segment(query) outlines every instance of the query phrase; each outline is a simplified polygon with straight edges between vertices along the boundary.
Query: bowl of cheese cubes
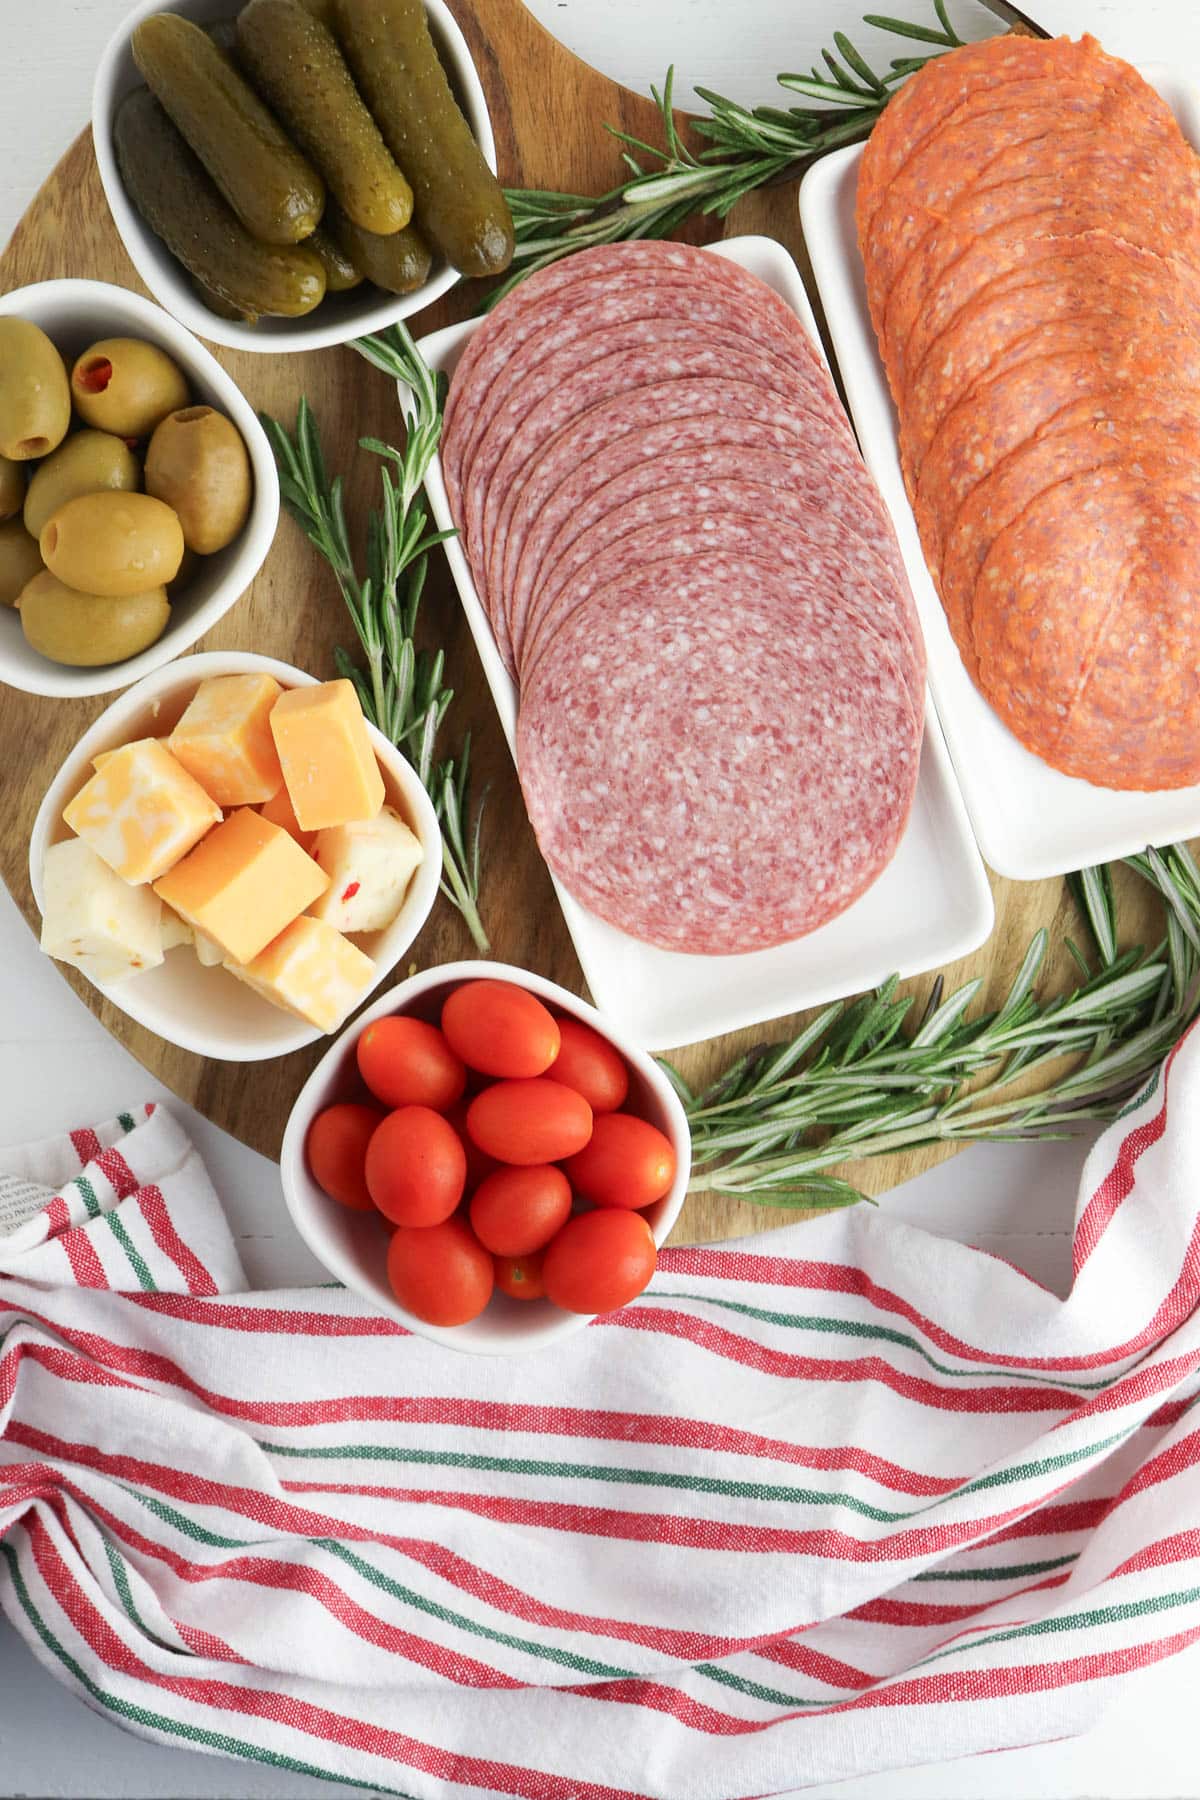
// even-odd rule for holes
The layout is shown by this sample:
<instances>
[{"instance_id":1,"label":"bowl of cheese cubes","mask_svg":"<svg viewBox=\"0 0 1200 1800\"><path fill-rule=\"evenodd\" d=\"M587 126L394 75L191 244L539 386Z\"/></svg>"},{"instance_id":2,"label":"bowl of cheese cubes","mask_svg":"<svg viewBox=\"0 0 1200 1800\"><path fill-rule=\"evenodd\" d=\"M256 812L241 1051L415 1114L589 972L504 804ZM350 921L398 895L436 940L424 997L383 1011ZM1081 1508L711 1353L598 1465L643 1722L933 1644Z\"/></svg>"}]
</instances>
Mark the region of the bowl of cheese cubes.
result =
<instances>
[{"instance_id":1,"label":"bowl of cheese cubes","mask_svg":"<svg viewBox=\"0 0 1200 1800\"><path fill-rule=\"evenodd\" d=\"M42 918L41 949L84 974L117 1008L180 1048L219 1060L256 1061L300 1050L339 1028L409 948L432 908L443 868L440 832L431 801L405 757L365 720L352 681L323 681L275 659L248 653L220 652L188 657L146 677L105 711L78 742L44 797L31 836L29 877Z\"/></svg>"}]
</instances>

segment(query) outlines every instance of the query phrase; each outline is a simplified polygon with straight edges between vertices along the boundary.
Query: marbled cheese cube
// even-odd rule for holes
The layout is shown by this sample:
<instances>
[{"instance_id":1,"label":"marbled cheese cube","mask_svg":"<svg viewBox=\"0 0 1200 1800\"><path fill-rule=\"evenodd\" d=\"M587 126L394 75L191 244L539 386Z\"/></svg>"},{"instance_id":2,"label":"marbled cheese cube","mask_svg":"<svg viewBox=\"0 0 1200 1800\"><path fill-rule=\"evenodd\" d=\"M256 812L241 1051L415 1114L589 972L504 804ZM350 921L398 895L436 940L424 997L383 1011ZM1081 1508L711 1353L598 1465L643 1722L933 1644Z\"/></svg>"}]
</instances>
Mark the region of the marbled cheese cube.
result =
<instances>
[{"instance_id":1,"label":"marbled cheese cube","mask_svg":"<svg viewBox=\"0 0 1200 1800\"><path fill-rule=\"evenodd\" d=\"M136 885L153 882L184 857L222 817L220 808L159 740L151 738L132 742L112 752L63 811L63 820L124 880Z\"/></svg>"},{"instance_id":2,"label":"marbled cheese cube","mask_svg":"<svg viewBox=\"0 0 1200 1800\"><path fill-rule=\"evenodd\" d=\"M375 816L384 801L384 787L354 684L345 678L310 687L287 690L271 709L270 722L290 799L302 831L313 831Z\"/></svg>"},{"instance_id":3,"label":"marbled cheese cube","mask_svg":"<svg viewBox=\"0 0 1200 1800\"><path fill-rule=\"evenodd\" d=\"M129 885L78 836L49 847L43 866L44 905L41 938L43 952L69 963L95 981L108 983L163 963L162 905L149 887Z\"/></svg>"},{"instance_id":4,"label":"marbled cheese cube","mask_svg":"<svg viewBox=\"0 0 1200 1800\"><path fill-rule=\"evenodd\" d=\"M191 925L194 932L212 940L225 958L238 963L249 963L299 914L326 889L328 878L287 833L246 807L236 811L154 886L159 896Z\"/></svg>"},{"instance_id":5,"label":"marbled cheese cube","mask_svg":"<svg viewBox=\"0 0 1200 1800\"><path fill-rule=\"evenodd\" d=\"M308 909L312 917L322 919L342 933L373 932L389 927L398 914L414 872L423 859L423 849L417 837L393 809L385 806L374 819L331 828L318 832L313 855L331 883L322 897Z\"/></svg>"},{"instance_id":6,"label":"marbled cheese cube","mask_svg":"<svg viewBox=\"0 0 1200 1800\"><path fill-rule=\"evenodd\" d=\"M305 915L295 920L247 966L226 962L230 972L268 1000L328 1032L334 1031L369 989L375 978L375 964L330 925Z\"/></svg>"},{"instance_id":7,"label":"marbled cheese cube","mask_svg":"<svg viewBox=\"0 0 1200 1800\"><path fill-rule=\"evenodd\" d=\"M252 805L269 800L281 789L283 777L269 721L272 709L283 691L279 682L264 672L213 677L201 683L167 742L172 753L221 807Z\"/></svg>"}]
</instances>

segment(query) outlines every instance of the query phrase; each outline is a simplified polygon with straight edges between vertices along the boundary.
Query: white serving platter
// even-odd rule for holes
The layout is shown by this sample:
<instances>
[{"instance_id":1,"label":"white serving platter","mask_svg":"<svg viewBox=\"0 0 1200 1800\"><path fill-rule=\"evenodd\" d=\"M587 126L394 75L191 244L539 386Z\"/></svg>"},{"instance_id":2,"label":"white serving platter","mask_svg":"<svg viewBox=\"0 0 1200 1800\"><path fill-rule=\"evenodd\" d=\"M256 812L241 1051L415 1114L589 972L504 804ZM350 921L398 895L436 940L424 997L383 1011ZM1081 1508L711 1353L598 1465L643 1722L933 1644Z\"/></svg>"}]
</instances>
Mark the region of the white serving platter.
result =
<instances>
[{"instance_id":1,"label":"white serving platter","mask_svg":"<svg viewBox=\"0 0 1200 1800\"><path fill-rule=\"evenodd\" d=\"M582 906L555 880L562 912L596 1005L648 1050L665 1050L772 1019L874 986L893 972L911 976L966 954L986 939L994 922L991 894L932 706L928 708L918 787L909 824L893 862L870 890L840 917L805 937L764 951L720 957L683 954L657 949L621 932ZM514 755L518 693L503 664L462 549L452 538L444 546L509 746ZM765 281L791 306L819 346L820 339L803 284L789 254L773 239L747 236L711 247ZM450 374L479 322L469 321L424 337L418 346L430 367ZM436 459L425 483L438 528L453 529L440 463ZM401 387L401 403L410 404L408 390Z\"/></svg>"},{"instance_id":2,"label":"white serving platter","mask_svg":"<svg viewBox=\"0 0 1200 1800\"><path fill-rule=\"evenodd\" d=\"M964 668L927 569L901 474L895 414L868 309L854 220L854 199L862 147L856 144L822 159L803 177L799 203L803 229L837 362L864 457L892 515L921 619L929 657L929 685L983 858L1000 874L1022 880L1043 879L1200 834L1200 785L1157 793L1120 792L1061 774L1023 747L977 691ZM1200 86L1156 64L1140 70L1173 109L1188 140L1200 149Z\"/></svg>"}]
</instances>

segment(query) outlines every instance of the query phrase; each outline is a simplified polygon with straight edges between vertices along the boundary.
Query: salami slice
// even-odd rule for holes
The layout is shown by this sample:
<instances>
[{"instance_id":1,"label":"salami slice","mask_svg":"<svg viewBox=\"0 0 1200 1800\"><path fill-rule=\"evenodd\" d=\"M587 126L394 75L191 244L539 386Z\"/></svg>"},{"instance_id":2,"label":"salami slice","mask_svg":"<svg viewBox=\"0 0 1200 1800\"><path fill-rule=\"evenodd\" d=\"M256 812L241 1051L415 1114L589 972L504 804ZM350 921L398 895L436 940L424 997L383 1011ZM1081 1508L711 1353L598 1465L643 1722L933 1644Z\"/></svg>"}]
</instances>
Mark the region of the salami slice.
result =
<instances>
[{"instance_id":1,"label":"salami slice","mask_svg":"<svg viewBox=\"0 0 1200 1800\"><path fill-rule=\"evenodd\" d=\"M732 512L788 522L815 548L849 557L877 599L877 610L910 651L917 702L924 684L924 657L916 613L893 537L887 557L858 529L864 510L861 487L831 482L817 443L794 440L790 451L750 447L743 441L717 443L712 440L636 461L601 486L594 483L595 469L585 469L555 492L553 505L544 506L524 549L510 601L509 626L516 667L521 668L525 630L534 597L558 585L560 568L570 580L572 569L588 562L597 544L604 548L631 523L626 504L640 502L651 519Z\"/></svg>"},{"instance_id":2,"label":"salami slice","mask_svg":"<svg viewBox=\"0 0 1200 1800\"><path fill-rule=\"evenodd\" d=\"M1113 464L1060 484L1038 499L994 544L981 574L975 624L976 647L991 702L1022 742L1063 771L1106 785L1139 790L1185 786L1200 780L1200 615L1193 600L1200 587L1200 481L1195 473L1173 471L1149 457L1137 465ZM1036 606L1038 631L1021 628ZM1086 539L1089 554L1081 564L1077 546Z\"/></svg>"},{"instance_id":3,"label":"salami slice","mask_svg":"<svg viewBox=\"0 0 1200 1800\"><path fill-rule=\"evenodd\" d=\"M602 918L645 941L682 953L729 954L764 948L811 931L849 906L886 867L905 828L918 772L919 732L893 661L828 596L813 588L783 596L769 572L729 557L653 565L599 593L558 630L525 691L518 726L517 762L528 811L544 857L567 889Z\"/></svg>"},{"instance_id":4,"label":"salami slice","mask_svg":"<svg viewBox=\"0 0 1200 1800\"><path fill-rule=\"evenodd\" d=\"M621 334L622 348L605 351L604 333L586 341L593 358L580 366L574 346L561 361L550 357L538 382L530 384L521 401L529 410L493 422L475 453L457 515L465 527L466 542L476 577L486 579L486 554L503 501L513 482L523 478L526 465L561 427L599 402L642 386L660 386L671 379L719 376L757 382L767 391L785 400L799 415L809 411L814 419L826 419L826 407L814 413L809 405L811 385L796 376L787 377L773 358L748 345L735 345L704 330L670 322L639 321L633 345ZM854 442L843 414L839 428L850 446Z\"/></svg>"},{"instance_id":5,"label":"salami slice","mask_svg":"<svg viewBox=\"0 0 1200 1800\"><path fill-rule=\"evenodd\" d=\"M463 400L475 400L489 373L518 351L539 319L547 323L546 307L569 289L575 290L566 305L575 305L583 284L618 281L627 290L654 280L711 286L740 297L748 311L761 315L764 325L793 339L799 333L798 351L815 356L815 351L794 313L768 285L725 256L665 240L644 240L578 251L525 278L493 310L469 342L459 362L446 403L443 431L453 440L460 428L455 417ZM492 356L497 347L502 353L497 360Z\"/></svg>"},{"instance_id":6,"label":"salami slice","mask_svg":"<svg viewBox=\"0 0 1200 1800\"><path fill-rule=\"evenodd\" d=\"M643 495L629 502L581 535L548 574L532 602L520 665L526 682L564 621L583 609L595 592L651 563L715 555L757 558L776 571L785 589L807 592L815 585L840 605L844 614L893 656L916 718L921 716L924 685L924 655L904 606L908 597L889 583L877 588L860 561L846 555L844 545L818 541L819 524L768 512L746 497L748 482L697 496L695 485Z\"/></svg>"}]
</instances>

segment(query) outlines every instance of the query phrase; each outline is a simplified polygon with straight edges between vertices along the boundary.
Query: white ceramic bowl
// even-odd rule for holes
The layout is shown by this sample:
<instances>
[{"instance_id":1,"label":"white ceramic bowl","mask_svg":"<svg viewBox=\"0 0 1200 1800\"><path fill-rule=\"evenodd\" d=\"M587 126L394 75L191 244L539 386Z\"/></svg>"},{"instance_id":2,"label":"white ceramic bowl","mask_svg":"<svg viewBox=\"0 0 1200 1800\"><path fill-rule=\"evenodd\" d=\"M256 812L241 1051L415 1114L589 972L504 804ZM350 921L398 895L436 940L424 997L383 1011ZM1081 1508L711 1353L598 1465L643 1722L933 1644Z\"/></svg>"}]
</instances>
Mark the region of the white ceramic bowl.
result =
<instances>
[{"instance_id":1,"label":"white ceramic bowl","mask_svg":"<svg viewBox=\"0 0 1200 1800\"><path fill-rule=\"evenodd\" d=\"M116 163L112 126L120 100L133 88L143 85L130 49L131 32L147 16L170 9L202 25L228 18L236 9L235 0L175 0L169 7L160 0L141 0L110 39L98 66L93 89L92 125L96 155L103 187L121 240L141 278L164 307L196 333L227 347L265 353L307 351L341 344L417 313L450 290L460 278L455 269L436 260L429 281L405 296L388 294L369 283L324 300L311 314L297 319L263 318L254 326L220 317L201 301L188 274L147 226L128 199ZM444 0L424 0L432 37L466 118L489 166L496 171L495 142L485 97L464 36Z\"/></svg>"},{"instance_id":2,"label":"white ceramic bowl","mask_svg":"<svg viewBox=\"0 0 1200 1800\"><path fill-rule=\"evenodd\" d=\"M50 662L27 645L16 612L0 608L0 681L28 692L55 697L103 694L126 686L185 652L233 606L257 575L272 544L279 516L279 486L273 454L257 416L229 375L193 335L159 307L127 289L89 280L59 279L0 294L0 315L17 315L43 328L69 363L97 340L113 336L133 336L158 345L173 358L186 376L195 401L209 403L232 420L246 444L255 478L250 517L236 539L224 550L198 561L194 574L173 602L170 625L156 643L132 658L98 668L70 668Z\"/></svg>"},{"instance_id":3,"label":"white ceramic bowl","mask_svg":"<svg viewBox=\"0 0 1200 1800\"><path fill-rule=\"evenodd\" d=\"M437 1023L445 997L466 981L487 978L511 982L598 1031L622 1054L632 1073L627 1107L654 1123L670 1139L676 1155L676 1176L668 1195L644 1212L658 1246L664 1243L681 1210L690 1174L690 1134L682 1104L663 1072L625 1030L577 996L541 976L507 964L469 961L435 967L400 983L352 1022L329 1049L299 1094L288 1121L281 1152L282 1190L293 1222L315 1256L338 1279L409 1330L457 1350L473 1354L514 1355L547 1348L588 1325L591 1317L563 1312L546 1301L522 1302L496 1292L482 1315L467 1324L451 1328L434 1326L417 1318L398 1303L386 1279L387 1230L378 1215L345 1208L322 1191L308 1169L304 1146L312 1119L329 1104L367 1096L357 1072L355 1048L360 1032L375 1019L403 1012Z\"/></svg>"},{"instance_id":4,"label":"white ceramic bowl","mask_svg":"<svg viewBox=\"0 0 1200 1800\"><path fill-rule=\"evenodd\" d=\"M291 1053L319 1041L325 1033L274 1006L220 967L203 967L188 948L170 950L161 966L114 983L97 985L111 1004L164 1039L187 1050L219 1061L255 1062ZM315 685L315 677L285 663L253 653L217 652L189 657L151 675L107 708L73 748L46 793L35 820L30 843L30 881L40 910L44 895L42 872L47 847L72 835L62 821L62 811L91 775L91 759L100 752L144 736L163 736L173 728L202 679L238 673L268 673L286 687ZM378 986L418 935L436 899L442 868L441 836L432 803L407 760L374 727L368 727L385 783L387 801L400 812L420 840L425 852L396 920L383 932L358 935L354 941L376 962Z\"/></svg>"}]
</instances>

